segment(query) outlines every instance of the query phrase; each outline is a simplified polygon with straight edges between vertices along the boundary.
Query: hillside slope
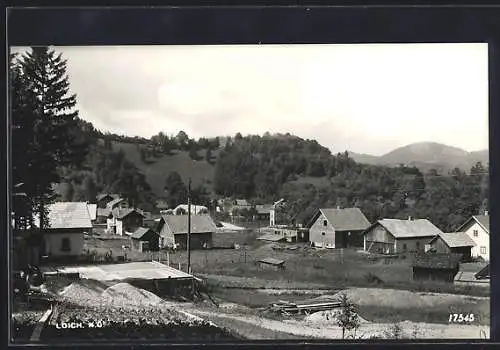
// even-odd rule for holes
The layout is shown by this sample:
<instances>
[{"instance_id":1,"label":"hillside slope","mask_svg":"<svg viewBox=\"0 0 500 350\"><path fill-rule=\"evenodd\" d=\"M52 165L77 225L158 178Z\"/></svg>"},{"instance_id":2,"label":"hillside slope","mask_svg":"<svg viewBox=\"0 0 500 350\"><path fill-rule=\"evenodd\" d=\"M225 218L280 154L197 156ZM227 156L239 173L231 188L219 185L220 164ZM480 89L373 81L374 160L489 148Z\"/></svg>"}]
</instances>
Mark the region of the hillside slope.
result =
<instances>
[{"instance_id":1,"label":"hillside slope","mask_svg":"<svg viewBox=\"0 0 500 350\"><path fill-rule=\"evenodd\" d=\"M173 155L162 155L149 164L142 162L138 146L130 143L112 142L113 151L123 150L127 159L135 165L144 175L154 194L159 197L164 196L164 187L166 178L171 171L178 172L186 184L191 176L193 188L203 184L211 192L213 188L212 183L214 175L214 167L205 160L196 161L190 158L188 152L180 151L173 151ZM200 155L203 153L200 151Z\"/></svg>"}]
</instances>

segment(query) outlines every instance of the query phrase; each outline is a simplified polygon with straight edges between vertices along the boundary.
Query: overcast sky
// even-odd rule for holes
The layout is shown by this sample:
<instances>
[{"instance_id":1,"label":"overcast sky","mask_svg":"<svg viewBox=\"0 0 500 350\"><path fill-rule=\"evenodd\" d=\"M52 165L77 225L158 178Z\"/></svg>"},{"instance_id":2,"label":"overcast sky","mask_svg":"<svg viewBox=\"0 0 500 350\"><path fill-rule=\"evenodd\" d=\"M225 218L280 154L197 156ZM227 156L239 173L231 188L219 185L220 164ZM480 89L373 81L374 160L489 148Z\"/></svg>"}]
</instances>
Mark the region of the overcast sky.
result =
<instances>
[{"instance_id":1,"label":"overcast sky","mask_svg":"<svg viewBox=\"0 0 500 350\"><path fill-rule=\"evenodd\" d=\"M471 151L488 148L488 63L487 44L400 44L396 45L285 45L195 46L56 47L67 60L72 92L77 94L80 116L101 130L133 136L149 137L161 131L171 135L183 130L193 137L264 133L269 132L291 133L304 138L314 139L334 152L349 150L354 152L381 155L397 147L416 142L435 141Z\"/></svg>"}]
</instances>

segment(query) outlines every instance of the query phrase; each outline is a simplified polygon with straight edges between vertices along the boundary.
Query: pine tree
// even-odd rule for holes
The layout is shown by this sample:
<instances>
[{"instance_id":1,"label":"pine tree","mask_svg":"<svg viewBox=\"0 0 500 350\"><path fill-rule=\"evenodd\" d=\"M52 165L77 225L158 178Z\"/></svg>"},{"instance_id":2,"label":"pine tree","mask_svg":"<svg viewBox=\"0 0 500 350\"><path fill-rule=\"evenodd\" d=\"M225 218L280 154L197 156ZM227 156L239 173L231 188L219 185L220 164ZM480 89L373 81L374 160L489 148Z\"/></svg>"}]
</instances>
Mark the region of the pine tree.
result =
<instances>
[{"instance_id":1,"label":"pine tree","mask_svg":"<svg viewBox=\"0 0 500 350\"><path fill-rule=\"evenodd\" d=\"M17 132L13 133L13 167L20 169L24 167L24 171L17 172L15 180L25 183L25 190L32 203L33 210L40 214L40 228L46 227L46 205L55 197L51 185L60 181L60 177L57 170L59 166L72 166L81 164L86 154L87 145L79 128L78 121L78 112L76 108L76 95L69 93L69 80L66 72L67 64L61 55L46 47L35 47L18 59L14 57L11 63L12 87L17 106L13 106L12 115L12 120ZM28 93L26 97L19 100L19 95Z\"/></svg>"}]
</instances>

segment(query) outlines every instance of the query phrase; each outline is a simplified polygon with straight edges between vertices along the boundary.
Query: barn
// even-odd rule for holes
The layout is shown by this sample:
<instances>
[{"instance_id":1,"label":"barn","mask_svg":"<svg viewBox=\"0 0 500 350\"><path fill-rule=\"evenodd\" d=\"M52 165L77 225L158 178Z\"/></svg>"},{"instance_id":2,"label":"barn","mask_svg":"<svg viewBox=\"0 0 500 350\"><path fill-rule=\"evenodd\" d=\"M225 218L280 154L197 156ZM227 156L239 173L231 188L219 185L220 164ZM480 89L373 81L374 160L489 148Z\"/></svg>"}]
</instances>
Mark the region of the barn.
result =
<instances>
[{"instance_id":1,"label":"barn","mask_svg":"<svg viewBox=\"0 0 500 350\"><path fill-rule=\"evenodd\" d=\"M158 251L159 247L159 234L149 228L141 227L136 230L130 235L132 249L143 252L148 251Z\"/></svg>"},{"instance_id":2,"label":"barn","mask_svg":"<svg viewBox=\"0 0 500 350\"><path fill-rule=\"evenodd\" d=\"M317 247L337 248L360 247L363 245L363 232L371 225L359 208L353 208L335 209L325 208L318 210L311 220L309 232L309 239L312 244Z\"/></svg>"},{"instance_id":3,"label":"barn","mask_svg":"<svg viewBox=\"0 0 500 350\"><path fill-rule=\"evenodd\" d=\"M438 281L452 283L459 270L459 266L461 255L459 254L450 254L428 253L421 253L416 255L412 264L413 276L413 280L428 281Z\"/></svg>"},{"instance_id":4,"label":"barn","mask_svg":"<svg viewBox=\"0 0 500 350\"><path fill-rule=\"evenodd\" d=\"M187 246L188 220L188 215L162 215L158 225L157 231L160 235L160 247L173 247L175 244L185 250ZM216 224L210 216L205 214L206 215L191 215L191 249L201 249L205 246L211 247L213 234L216 232Z\"/></svg>"},{"instance_id":5,"label":"barn","mask_svg":"<svg viewBox=\"0 0 500 350\"><path fill-rule=\"evenodd\" d=\"M429 243L429 249L438 253L450 254L451 253L460 254L462 257L461 262L467 262L471 260L471 250L476 244L466 233L462 232L453 232L451 233L443 233L439 234L432 239Z\"/></svg>"},{"instance_id":6,"label":"barn","mask_svg":"<svg viewBox=\"0 0 500 350\"><path fill-rule=\"evenodd\" d=\"M426 219L414 219L409 218L408 220L390 219L385 219L379 220L370 226L364 233L364 251L373 253L390 254L424 252L426 244L434 237L443 232Z\"/></svg>"}]
</instances>

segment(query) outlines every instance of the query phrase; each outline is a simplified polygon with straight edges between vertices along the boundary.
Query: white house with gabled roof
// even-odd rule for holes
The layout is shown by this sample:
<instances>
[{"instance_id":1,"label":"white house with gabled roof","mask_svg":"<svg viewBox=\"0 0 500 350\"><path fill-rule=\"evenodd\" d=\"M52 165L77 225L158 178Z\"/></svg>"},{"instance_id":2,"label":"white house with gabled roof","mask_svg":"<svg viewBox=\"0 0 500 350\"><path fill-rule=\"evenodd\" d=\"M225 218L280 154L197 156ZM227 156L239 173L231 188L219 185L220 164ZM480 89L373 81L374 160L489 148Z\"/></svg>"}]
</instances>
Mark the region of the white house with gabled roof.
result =
<instances>
[{"instance_id":1,"label":"white house with gabled roof","mask_svg":"<svg viewBox=\"0 0 500 350\"><path fill-rule=\"evenodd\" d=\"M490 233L489 216L486 211L485 215L477 215L473 216L469 219L456 230L458 232L464 232L473 240L476 245L471 249L471 256L474 258L482 257L485 261L489 261L490 251Z\"/></svg>"}]
</instances>

